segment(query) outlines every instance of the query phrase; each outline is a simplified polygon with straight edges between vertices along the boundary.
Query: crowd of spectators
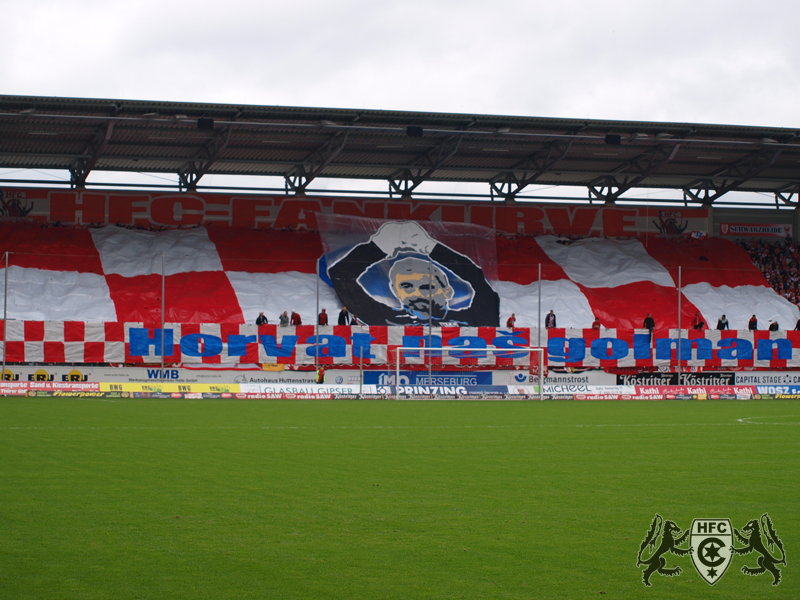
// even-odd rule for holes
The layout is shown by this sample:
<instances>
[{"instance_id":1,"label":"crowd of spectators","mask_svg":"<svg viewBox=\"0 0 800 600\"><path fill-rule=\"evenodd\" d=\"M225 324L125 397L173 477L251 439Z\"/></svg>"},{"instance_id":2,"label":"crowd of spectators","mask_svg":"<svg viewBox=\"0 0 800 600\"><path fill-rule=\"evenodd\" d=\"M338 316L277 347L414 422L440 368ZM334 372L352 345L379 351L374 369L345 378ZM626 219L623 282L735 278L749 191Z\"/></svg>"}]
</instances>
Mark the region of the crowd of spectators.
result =
<instances>
[{"instance_id":1,"label":"crowd of spectators","mask_svg":"<svg viewBox=\"0 0 800 600\"><path fill-rule=\"evenodd\" d=\"M740 240L737 244L748 252L754 265L764 273L765 277L773 289L788 300L796 305L800 305L800 245L792 243L790 239L783 241L769 242L761 240L748 241Z\"/></svg>"}]
</instances>

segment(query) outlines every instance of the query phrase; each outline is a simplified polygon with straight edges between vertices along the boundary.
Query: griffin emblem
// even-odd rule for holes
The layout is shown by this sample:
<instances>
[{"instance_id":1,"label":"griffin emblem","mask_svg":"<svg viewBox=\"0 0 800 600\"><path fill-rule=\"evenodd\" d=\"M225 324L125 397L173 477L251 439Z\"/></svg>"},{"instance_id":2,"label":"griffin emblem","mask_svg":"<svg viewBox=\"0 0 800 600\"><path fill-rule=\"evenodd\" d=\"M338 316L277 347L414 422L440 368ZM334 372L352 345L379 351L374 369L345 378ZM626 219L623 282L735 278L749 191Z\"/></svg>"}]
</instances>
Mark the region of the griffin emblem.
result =
<instances>
[{"instance_id":1,"label":"griffin emblem","mask_svg":"<svg viewBox=\"0 0 800 600\"><path fill-rule=\"evenodd\" d=\"M757 576L769 571L773 577L772 586L778 586L781 580L781 571L776 565L786 566L786 558L782 542L778 537L768 513L764 513L759 520L755 519L749 521L741 530L733 529L735 537L740 543L746 544L743 548L730 547L731 552L737 555L745 555L755 551L761 555L757 560L759 567L742 566L741 571L745 574L751 576ZM780 553L780 558L775 558L771 552L777 547ZM765 537L769 551L763 542Z\"/></svg>"},{"instance_id":2,"label":"griffin emblem","mask_svg":"<svg viewBox=\"0 0 800 600\"><path fill-rule=\"evenodd\" d=\"M664 555L670 553L680 556L685 556L691 553L692 548L686 549L677 548L688 539L691 530L682 531L673 521L669 520L664 521L660 515L656 514L645 538L641 544L637 560L637 567L644 565L646 567L642 574L642 580L645 586L651 587L650 578L653 573L671 577L678 576L682 571L681 567L666 568L667 561ZM643 559L643 554L649 545L650 555L647 559ZM657 542L660 535L662 541ZM658 548L654 549L658 543Z\"/></svg>"}]
</instances>

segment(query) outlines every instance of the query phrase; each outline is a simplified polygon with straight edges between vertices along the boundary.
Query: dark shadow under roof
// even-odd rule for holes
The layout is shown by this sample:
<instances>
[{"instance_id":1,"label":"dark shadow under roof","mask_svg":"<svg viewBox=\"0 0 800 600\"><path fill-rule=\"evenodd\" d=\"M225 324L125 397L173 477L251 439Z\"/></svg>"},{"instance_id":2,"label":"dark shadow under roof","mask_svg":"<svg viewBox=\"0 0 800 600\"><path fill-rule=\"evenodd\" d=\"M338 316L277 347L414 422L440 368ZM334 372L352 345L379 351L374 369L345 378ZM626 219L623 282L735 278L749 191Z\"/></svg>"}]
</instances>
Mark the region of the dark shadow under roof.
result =
<instances>
[{"instance_id":1,"label":"dark shadow under roof","mask_svg":"<svg viewBox=\"0 0 800 600\"><path fill-rule=\"evenodd\" d=\"M395 193L410 195L425 181L487 183L495 196L511 201L529 185L582 186L599 202L615 203L631 188L682 189L687 200L710 205L728 191L767 192L787 204L795 204L800 185L800 130L768 127L411 112L13 96L0 96L0 169L68 169L73 187L84 187L90 171L142 172L179 174L182 189L194 189L205 174L281 176L291 190L301 193L318 177L388 181Z\"/></svg>"}]
</instances>

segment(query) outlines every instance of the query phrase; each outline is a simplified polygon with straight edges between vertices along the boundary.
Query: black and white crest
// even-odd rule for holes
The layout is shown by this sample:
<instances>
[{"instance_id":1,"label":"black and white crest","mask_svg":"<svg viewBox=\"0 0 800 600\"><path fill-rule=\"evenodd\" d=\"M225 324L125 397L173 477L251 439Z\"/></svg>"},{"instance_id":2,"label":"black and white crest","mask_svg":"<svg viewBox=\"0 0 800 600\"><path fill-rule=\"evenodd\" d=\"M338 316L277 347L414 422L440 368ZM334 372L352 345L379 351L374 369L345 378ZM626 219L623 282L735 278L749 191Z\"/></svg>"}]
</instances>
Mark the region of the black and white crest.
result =
<instances>
[{"instance_id":1,"label":"black and white crest","mask_svg":"<svg viewBox=\"0 0 800 600\"><path fill-rule=\"evenodd\" d=\"M691 528L690 543L692 561L698 573L709 585L713 585L720 580L731 563L733 540L733 528L729 519L694 519Z\"/></svg>"}]
</instances>

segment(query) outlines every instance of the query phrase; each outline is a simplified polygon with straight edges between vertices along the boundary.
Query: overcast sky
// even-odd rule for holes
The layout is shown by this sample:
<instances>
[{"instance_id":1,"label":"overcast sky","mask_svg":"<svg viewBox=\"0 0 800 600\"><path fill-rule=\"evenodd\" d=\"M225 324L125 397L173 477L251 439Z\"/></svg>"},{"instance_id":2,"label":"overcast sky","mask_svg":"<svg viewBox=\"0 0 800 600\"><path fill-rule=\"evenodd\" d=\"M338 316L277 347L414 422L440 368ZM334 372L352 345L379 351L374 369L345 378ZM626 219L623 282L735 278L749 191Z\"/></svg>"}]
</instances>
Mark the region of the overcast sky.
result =
<instances>
[{"instance_id":1,"label":"overcast sky","mask_svg":"<svg viewBox=\"0 0 800 600\"><path fill-rule=\"evenodd\" d=\"M646 120L797 127L800 90L800 3L793 1L605 1L518 2L509 0L401 2L296 0L292 2L143 0L122 2L103 0L0 0L3 18L1 77L3 94L432 111L603 119Z\"/></svg>"},{"instance_id":2,"label":"overcast sky","mask_svg":"<svg viewBox=\"0 0 800 600\"><path fill-rule=\"evenodd\" d=\"M383 109L530 116L799 127L800 95L800 2L787 0L664 1L586 1L440 0L396 2L296 0L292 2L233 0L144 0L121 2L110 0L0 0L3 27L0 77L2 94L268 105Z\"/></svg>"}]
</instances>

